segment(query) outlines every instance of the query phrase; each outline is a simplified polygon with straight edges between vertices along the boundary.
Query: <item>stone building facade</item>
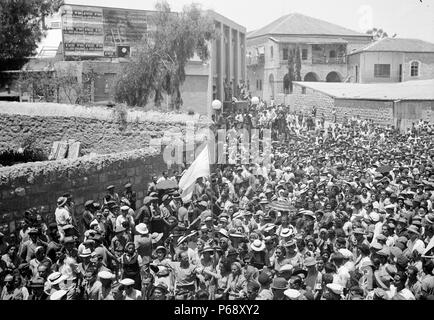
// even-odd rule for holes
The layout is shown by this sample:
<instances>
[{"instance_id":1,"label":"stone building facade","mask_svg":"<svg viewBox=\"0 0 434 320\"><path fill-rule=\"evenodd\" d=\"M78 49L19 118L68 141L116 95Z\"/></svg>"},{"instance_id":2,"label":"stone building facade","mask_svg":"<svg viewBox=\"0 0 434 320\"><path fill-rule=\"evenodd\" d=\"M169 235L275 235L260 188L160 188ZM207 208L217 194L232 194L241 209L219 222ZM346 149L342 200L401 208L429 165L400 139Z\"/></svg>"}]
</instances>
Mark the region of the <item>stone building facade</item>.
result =
<instances>
[{"instance_id":1,"label":"stone building facade","mask_svg":"<svg viewBox=\"0 0 434 320\"><path fill-rule=\"evenodd\" d=\"M339 82L345 81L348 77L346 55L351 51L362 48L372 41L372 36L361 34L333 24L299 14L291 14L282 17L260 29L249 33L247 37L247 75L250 92L254 95L262 97L267 101L273 99L282 103L282 95L290 93L291 89L285 86L284 78L288 71L288 58L292 50L298 48L300 53L301 67L301 81L316 81Z\"/></svg>"}]
</instances>

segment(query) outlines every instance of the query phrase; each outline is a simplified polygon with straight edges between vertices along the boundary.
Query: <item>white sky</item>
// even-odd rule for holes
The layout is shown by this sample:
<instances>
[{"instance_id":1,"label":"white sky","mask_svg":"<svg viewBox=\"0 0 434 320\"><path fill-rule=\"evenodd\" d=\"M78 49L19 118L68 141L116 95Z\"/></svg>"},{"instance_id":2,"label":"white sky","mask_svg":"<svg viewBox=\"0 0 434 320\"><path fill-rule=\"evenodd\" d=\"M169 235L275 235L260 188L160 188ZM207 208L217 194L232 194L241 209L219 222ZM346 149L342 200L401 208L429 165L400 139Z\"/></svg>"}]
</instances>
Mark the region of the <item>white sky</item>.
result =
<instances>
[{"instance_id":1,"label":"white sky","mask_svg":"<svg viewBox=\"0 0 434 320\"><path fill-rule=\"evenodd\" d=\"M180 11L184 5L194 2L202 4L203 9L212 9L232 20L246 27L250 31L260 28L285 14L296 12L331 22L356 31L363 32L370 27L383 28L391 37L395 32L399 38L417 38L434 43L434 0L297 0L209 0L168 0L173 11ZM153 10L156 0L66 0L65 3L136 9Z\"/></svg>"}]
</instances>

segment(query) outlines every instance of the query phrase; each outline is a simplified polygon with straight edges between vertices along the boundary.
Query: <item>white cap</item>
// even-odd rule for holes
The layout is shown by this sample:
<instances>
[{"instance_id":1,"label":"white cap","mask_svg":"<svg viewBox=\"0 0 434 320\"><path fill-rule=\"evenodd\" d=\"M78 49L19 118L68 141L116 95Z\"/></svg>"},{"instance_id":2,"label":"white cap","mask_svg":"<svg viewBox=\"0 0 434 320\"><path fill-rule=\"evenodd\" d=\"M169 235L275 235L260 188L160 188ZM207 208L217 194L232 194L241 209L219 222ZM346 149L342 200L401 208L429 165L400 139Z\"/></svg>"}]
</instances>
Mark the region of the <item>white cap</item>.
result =
<instances>
[{"instance_id":1,"label":"white cap","mask_svg":"<svg viewBox=\"0 0 434 320\"><path fill-rule=\"evenodd\" d=\"M284 291L284 295L291 299L292 300L298 299L301 295L301 294L298 290L292 289L288 289Z\"/></svg>"},{"instance_id":2,"label":"white cap","mask_svg":"<svg viewBox=\"0 0 434 320\"><path fill-rule=\"evenodd\" d=\"M115 275L108 271L101 271L98 273L98 277L102 279L112 279L116 276Z\"/></svg>"},{"instance_id":3,"label":"white cap","mask_svg":"<svg viewBox=\"0 0 434 320\"><path fill-rule=\"evenodd\" d=\"M126 279L123 279L119 281L120 283L121 284L125 286L130 286L135 284L135 281L134 280L129 278L124 278Z\"/></svg>"}]
</instances>

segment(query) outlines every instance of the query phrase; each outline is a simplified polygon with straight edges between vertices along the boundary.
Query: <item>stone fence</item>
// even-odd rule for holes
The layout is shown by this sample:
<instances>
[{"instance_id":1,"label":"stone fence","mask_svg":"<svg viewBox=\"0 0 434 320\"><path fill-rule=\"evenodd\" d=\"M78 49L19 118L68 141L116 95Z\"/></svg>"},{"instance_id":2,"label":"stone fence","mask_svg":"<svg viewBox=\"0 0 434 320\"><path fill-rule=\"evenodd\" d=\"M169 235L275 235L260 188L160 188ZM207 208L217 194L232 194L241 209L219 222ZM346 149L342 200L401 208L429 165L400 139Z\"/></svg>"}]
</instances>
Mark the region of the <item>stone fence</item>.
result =
<instances>
[{"instance_id":1,"label":"stone fence","mask_svg":"<svg viewBox=\"0 0 434 320\"><path fill-rule=\"evenodd\" d=\"M80 142L83 155L93 153L104 154L131 150L149 147L151 139L157 139L172 135L184 135L187 123L193 123L196 130L209 127L209 120L203 116L172 113L163 113L152 111L145 112L139 108L130 108L120 107L112 108L96 106L92 107L79 106L50 103L26 103L0 102L0 151L10 148L17 150L28 138L34 141L34 147L41 148L47 156L50 152L53 142L70 139Z\"/></svg>"},{"instance_id":2,"label":"stone fence","mask_svg":"<svg viewBox=\"0 0 434 320\"><path fill-rule=\"evenodd\" d=\"M26 210L34 207L41 213L47 223L54 221L54 214L56 207L56 199L64 193L69 193L73 196L77 221L80 221L84 203L90 199L102 202L107 186L113 184L119 194L124 190L124 185L128 182L132 183L132 188L137 194L137 208L141 205L148 185L151 181L152 175L159 174L168 167L164 162L160 151L153 148L145 148L132 151L105 155L85 156L75 160L62 160L28 163L7 167L0 168L0 231L6 234L14 232L19 228Z\"/></svg>"}]
</instances>

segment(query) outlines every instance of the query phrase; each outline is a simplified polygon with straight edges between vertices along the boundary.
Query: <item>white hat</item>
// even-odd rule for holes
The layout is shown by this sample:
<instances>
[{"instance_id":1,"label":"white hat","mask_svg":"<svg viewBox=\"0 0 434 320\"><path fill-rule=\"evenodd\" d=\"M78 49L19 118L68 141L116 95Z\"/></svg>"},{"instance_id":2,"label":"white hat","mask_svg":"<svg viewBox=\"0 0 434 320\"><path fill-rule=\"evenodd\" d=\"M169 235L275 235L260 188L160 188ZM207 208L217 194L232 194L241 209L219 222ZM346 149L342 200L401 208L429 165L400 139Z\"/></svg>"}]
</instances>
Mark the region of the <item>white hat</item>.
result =
<instances>
[{"instance_id":1,"label":"white hat","mask_svg":"<svg viewBox=\"0 0 434 320\"><path fill-rule=\"evenodd\" d=\"M329 289L334 293L340 295L344 292L343 291L344 287L342 285L335 283L330 283L326 285L328 289Z\"/></svg>"},{"instance_id":2,"label":"white hat","mask_svg":"<svg viewBox=\"0 0 434 320\"><path fill-rule=\"evenodd\" d=\"M97 220L95 219L90 223L90 227L95 226L93 225L98 225L99 224Z\"/></svg>"},{"instance_id":3,"label":"white hat","mask_svg":"<svg viewBox=\"0 0 434 320\"><path fill-rule=\"evenodd\" d=\"M298 290L292 289L288 289L284 291L284 295L288 297L289 299L294 300L298 299L301 295L301 294Z\"/></svg>"},{"instance_id":4,"label":"white hat","mask_svg":"<svg viewBox=\"0 0 434 320\"><path fill-rule=\"evenodd\" d=\"M69 277L66 275L64 275L59 272L55 272L51 274L47 277L47 279L51 285L55 285L58 284L63 281L67 279Z\"/></svg>"},{"instance_id":5,"label":"white hat","mask_svg":"<svg viewBox=\"0 0 434 320\"><path fill-rule=\"evenodd\" d=\"M265 248L265 243L262 241L258 239L257 239L255 240L254 240L250 247L254 251L259 251L257 252L264 250Z\"/></svg>"},{"instance_id":6,"label":"white hat","mask_svg":"<svg viewBox=\"0 0 434 320\"><path fill-rule=\"evenodd\" d=\"M145 235L149 233L149 231L146 225L147 224L142 223L138 224L135 228L137 233L142 234L140 235Z\"/></svg>"},{"instance_id":7,"label":"white hat","mask_svg":"<svg viewBox=\"0 0 434 320\"><path fill-rule=\"evenodd\" d=\"M289 228L282 228L280 233L280 237L288 237L292 235L293 233L293 229Z\"/></svg>"},{"instance_id":8,"label":"white hat","mask_svg":"<svg viewBox=\"0 0 434 320\"><path fill-rule=\"evenodd\" d=\"M131 208L126 205L123 206L121 206L120 210L125 211L127 211Z\"/></svg>"},{"instance_id":9,"label":"white hat","mask_svg":"<svg viewBox=\"0 0 434 320\"><path fill-rule=\"evenodd\" d=\"M353 254L350 250L343 248L338 250L346 259L351 259L353 258Z\"/></svg>"},{"instance_id":10,"label":"white hat","mask_svg":"<svg viewBox=\"0 0 434 320\"><path fill-rule=\"evenodd\" d=\"M115 277L115 275L108 271L101 271L98 273L98 277L102 279L114 279Z\"/></svg>"},{"instance_id":11,"label":"white hat","mask_svg":"<svg viewBox=\"0 0 434 320\"><path fill-rule=\"evenodd\" d=\"M135 281L134 280L129 278L126 278L121 280L120 279L119 283L125 286L131 286L135 284Z\"/></svg>"},{"instance_id":12,"label":"white hat","mask_svg":"<svg viewBox=\"0 0 434 320\"><path fill-rule=\"evenodd\" d=\"M67 290L60 289L62 290L58 290L54 292L50 295L50 300L60 300L67 294Z\"/></svg>"},{"instance_id":13,"label":"white hat","mask_svg":"<svg viewBox=\"0 0 434 320\"><path fill-rule=\"evenodd\" d=\"M292 271L294 267L290 264L286 264L282 266L279 270L279 272L288 271Z\"/></svg>"},{"instance_id":14,"label":"white hat","mask_svg":"<svg viewBox=\"0 0 434 320\"><path fill-rule=\"evenodd\" d=\"M219 229L221 230L217 231L223 236L227 238L229 237L228 235L228 231L226 229L222 228Z\"/></svg>"},{"instance_id":15,"label":"white hat","mask_svg":"<svg viewBox=\"0 0 434 320\"><path fill-rule=\"evenodd\" d=\"M179 245L186 241L188 238L188 236L182 236L178 238L177 245Z\"/></svg>"},{"instance_id":16,"label":"white hat","mask_svg":"<svg viewBox=\"0 0 434 320\"><path fill-rule=\"evenodd\" d=\"M83 258L90 256L92 252L91 249L87 248L86 248L81 252L82 253L78 255Z\"/></svg>"},{"instance_id":17,"label":"white hat","mask_svg":"<svg viewBox=\"0 0 434 320\"><path fill-rule=\"evenodd\" d=\"M163 236L165 234L161 233L154 232L154 234L153 232L151 236L152 240L152 244L153 242L154 244L159 242Z\"/></svg>"}]
</instances>

